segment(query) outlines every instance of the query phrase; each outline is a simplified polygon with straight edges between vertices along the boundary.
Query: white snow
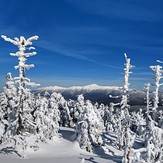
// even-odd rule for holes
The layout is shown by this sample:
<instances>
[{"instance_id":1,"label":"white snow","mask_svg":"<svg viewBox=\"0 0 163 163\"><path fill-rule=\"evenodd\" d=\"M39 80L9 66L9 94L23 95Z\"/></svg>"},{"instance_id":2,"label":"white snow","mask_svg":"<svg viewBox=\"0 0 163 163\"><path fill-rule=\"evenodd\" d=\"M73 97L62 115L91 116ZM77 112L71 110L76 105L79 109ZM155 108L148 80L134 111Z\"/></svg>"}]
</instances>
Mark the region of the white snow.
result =
<instances>
[{"instance_id":1,"label":"white snow","mask_svg":"<svg viewBox=\"0 0 163 163\"><path fill-rule=\"evenodd\" d=\"M71 90L75 90L73 91L78 90L84 90L88 91L99 90L117 90L121 89L121 87L115 86L101 86L94 84L90 84L92 85L80 86L66 87L51 86L40 88L39 90L54 91L61 91L68 90L66 91Z\"/></svg>"},{"instance_id":2,"label":"white snow","mask_svg":"<svg viewBox=\"0 0 163 163\"><path fill-rule=\"evenodd\" d=\"M3 163L53 163L79 163L84 161L84 163L114 163L114 161L109 158L110 156L106 154L108 149L102 148L98 149L96 154L89 153L84 150L80 149L79 145L77 142L73 142L72 143L71 138L74 133L74 130L69 128L62 127L61 130L62 135L63 133L63 137L58 138L56 137L53 141L49 141L46 143L40 143L39 146L39 150L35 151L31 149L27 149L26 153L27 155L27 159L22 159L14 153L7 152L9 153L4 155L1 151L0 158L0 162ZM117 153L116 150L112 147L112 150L115 150L113 153Z\"/></svg>"}]
</instances>

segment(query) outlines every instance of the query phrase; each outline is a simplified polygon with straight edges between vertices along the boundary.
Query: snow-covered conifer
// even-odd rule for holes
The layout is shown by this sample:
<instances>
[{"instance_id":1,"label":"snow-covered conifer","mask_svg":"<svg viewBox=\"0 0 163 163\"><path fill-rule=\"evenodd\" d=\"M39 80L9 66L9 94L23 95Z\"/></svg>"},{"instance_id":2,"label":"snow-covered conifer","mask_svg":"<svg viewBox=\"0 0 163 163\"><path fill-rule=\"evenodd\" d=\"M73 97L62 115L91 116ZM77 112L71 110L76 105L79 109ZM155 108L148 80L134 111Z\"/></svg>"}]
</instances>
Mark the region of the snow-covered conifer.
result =
<instances>
[{"instance_id":1,"label":"snow-covered conifer","mask_svg":"<svg viewBox=\"0 0 163 163\"><path fill-rule=\"evenodd\" d=\"M86 104L85 111L84 111L87 117L89 129L88 131L89 131L91 141L92 145L101 145L103 142L101 136L102 130L103 132L103 127L100 122L100 118L99 120L98 116L94 110L92 103L88 100L87 99Z\"/></svg>"},{"instance_id":2,"label":"snow-covered conifer","mask_svg":"<svg viewBox=\"0 0 163 163\"><path fill-rule=\"evenodd\" d=\"M163 78L162 74L163 74L162 66L158 65L154 66L150 66L150 67L154 72L154 78L155 82L154 85L155 89L153 93L154 94L153 103L153 109L152 107L153 111L153 119L156 120L157 118L157 112L159 101L159 89L162 84L160 84L160 80Z\"/></svg>"},{"instance_id":3,"label":"snow-covered conifer","mask_svg":"<svg viewBox=\"0 0 163 163\"><path fill-rule=\"evenodd\" d=\"M148 125L149 116L152 109L152 104L150 100L150 96L149 96L151 84L149 83L148 82L145 86L146 96L146 100L145 98L146 102L146 121Z\"/></svg>"},{"instance_id":4,"label":"snow-covered conifer","mask_svg":"<svg viewBox=\"0 0 163 163\"><path fill-rule=\"evenodd\" d=\"M5 101L7 102L6 109L6 116L5 114L7 124L6 125L6 130L4 134L6 135L3 135L7 138L10 138L16 135L17 123L18 119L17 115L18 117L18 103L17 88L15 87L15 83L12 77L11 73L8 73L6 79L7 79L6 84L7 85L3 88L3 92L7 100Z\"/></svg>"},{"instance_id":5,"label":"snow-covered conifer","mask_svg":"<svg viewBox=\"0 0 163 163\"><path fill-rule=\"evenodd\" d=\"M130 161L130 153L132 145L131 138L130 123L130 117L129 110L127 110L131 107L128 104L128 98L129 84L130 86L129 79L129 75L133 72L130 72L130 68L131 70L134 66L130 64L130 58L127 57L126 53L124 54L125 56L126 62L124 70L124 80L123 93L121 103L121 121L122 123L119 140L120 144L120 146L124 147L124 155L123 162L125 163L129 163Z\"/></svg>"},{"instance_id":6,"label":"snow-covered conifer","mask_svg":"<svg viewBox=\"0 0 163 163\"><path fill-rule=\"evenodd\" d=\"M49 101L50 100L49 116L52 121L51 123L52 133L51 135L54 136L58 133L59 127L60 117L59 104L57 100L57 93L53 92L55 93L51 94Z\"/></svg>"},{"instance_id":7,"label":"snow-covered conifer","mask_svg":"<svg viewBox=\"0 0 163 163\"><path fill-rule=\"evenodd\" d=\"M142 112L142 111L141 107L137 113L133 112L131 118L131 122L133 126L134 124L135 128L135 129L132 130L139 136L142 137L144 136L144 134L146 126L146 121L144 116Z\"/></svg>"},{"instance_id":8,"label":"snow-covered conifer","mask_svg":"<svg viewBox=\"0 0 163 163\"><path fill-rule=\"evenodd\" d=\"M156 124L156 122L152 119L150 115L149 116L149 117L147 129L145 136L145 141L146 153L146 157L145 159L147 163L154 163L156 162L161 163L163 160L163 131L162 129L157 127Z\"/></svg>"},{"instance_id":9,"label":"snow-covered conifer","mask_svg":"<svg viewBox=\"0 0 163 163\"><path fill-rule=\"evenodd\" d=\"M17 66L15 66L15 69L19 69L19 77L15 77L14 80L19 84L18 91L19 100L18 113L18 121L17 134L24 132L25 128L24 124L28 123L27 125L30 123L28 119L30 115L29 116L30 108L28 111L28 101L26 104L26 99L28 98L29 100L30 93L26 86L35 86L37 85L33 82L30 82L30 79L25 77L25 70L34 67L33 63L29 65L27 64L26 63L27 58L31 56L36 55L36 52L26 52L27 50L29 51L35 49L35 48L31 46L33 40L37 40L38 38L38 36L33 36L27 39L26 39L22 36L20 36L20 38L15 37L14 39L11 39L3 35L1 37L6 41L10 42L18 47L19 51L15 53L10 53L11 56L15 56L18 57L19 62ZM23 114L26 113L26 115ZM25 116L28 115L28 117Z\"/></svg>"},{"instance_id":10,"label":"snow-covered conifer","mask_svg":"<svg viewBox=\"0 0 163 163\"><path fill-rule=\"evenodd\" d=\"M103 139L102 141L101 134L103 129L100 124L100 119L98 119L98 116L94 110L94 108L91 102L88 100L83 104L84 99L82 97L82 106L78 121L76 127L76 138L79 143L80 147L85 149L90 152L91 151L92 151L93 146L99 145L103 144Z\"/></svg>"},{"instance_id":11,"label":"snow-covered conifer","mask_svg":"<svg viewBox=\"0 0 163 163\"><path fill-rule=\"evenodd\" d=\"M77 97L77 101L75 102L71 101L71 103L70 107L72 120L74 124L77 123L78 119L79 119L79 115L84 111L84 107L85 103L83 94L81 94ZM72 106L73 103L74 106Z\"/></svg>"},{"instance_id":12,"label":"snow-covered conifer","mask_svg":"<svg viewBox=\"0 0 163 163\"><path fill-rule=\"evenodd\" d=\"M158 126L163 129L163 110L160 110L158 113Z\"/></svg>"},{"instance_id":13,"label":"snow-covered conifer","mask_svg":"<svg viewBox=\"0 0 163 163\"><path fill-rule=\"evenodd\" d=\"M60 125L65 126L70 126L70 125L72 121L72 119L70 115L70 110L68 106L68 101L65 100L63 96L59 93L58 92L57 96L59 103L60 118Z\"/></svg>"},{"instance_id":14,"label":"snow-covered conifer","mask_svg":"<svg viewBox=\"0 0 163 163\"><path fill-rule=\"evenodd\" d=\"M38 130L40 137L41 140L46 142L47 141L45 140L50 138L50 131L49 129L51 121L50 121L48 116L49 106L49 101L50 95L47 91L46 93L45 91L44 96L41 100L41 105L39 110L37 111L39 112L37 116L40 117L36 120L38 121L37 123L38 125L40 121L40 125L38 126Z\"/></svg>"}]
</instances>

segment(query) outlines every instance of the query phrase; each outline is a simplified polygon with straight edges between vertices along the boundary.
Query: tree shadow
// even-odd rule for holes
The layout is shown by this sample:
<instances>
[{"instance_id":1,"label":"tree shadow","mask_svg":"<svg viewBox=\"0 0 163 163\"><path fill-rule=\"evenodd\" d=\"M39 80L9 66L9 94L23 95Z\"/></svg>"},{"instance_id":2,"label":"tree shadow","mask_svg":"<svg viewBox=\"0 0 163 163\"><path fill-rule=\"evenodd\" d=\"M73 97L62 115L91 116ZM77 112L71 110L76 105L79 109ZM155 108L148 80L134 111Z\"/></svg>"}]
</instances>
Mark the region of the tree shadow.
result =
<instances>
[{"instance_id":1,"label":"tree shadow","mask_svg":"<svg viewBox=\"0 0 163 163\"><path fill-rule=\"evenodd\" d=\"M122 157L123 156L120 156L116 155L114 151L110 149L106 149L108 150L108 153L106 153L106 152L101 146L97 147L94 149L94 151L98 158L99 157L106 159L109 159L114 161L118 163L121 163Z\"/></svg>"},{"instance_id":2,"label":"tree shadow","mask_svg":"<svg viewBox=\"0 0 163 163\"><path fill-rule=\"evenodd\" d=\"M87 155L87 156L83 155L83 157L85 156L85 160L86 160L92 163L99 163L96 160L96 158L101 158L107 160L111 160L117 163L121 163L122 161L122 156L119 155L118 153L119 153L117 149L114 148L115 140L116 142L117 136L115 134L111 133L104 133L103 132L102 137L104 141L105 142L103 146L95 146L93 150L94 156L91 156Z\"/></svg>"},{"instance_id":3,"label":"tree shadow","mask_svg":"<svg viewBox=\"0 0 163 163\"><path fill-rule=\"evenodd\" d=\"M68 130L67 129L67 128L62 127L59 131L59 133L63 136L61 137L69 141L73 142L74 141L74 137L73 139L75 132L75 130L74 129Z\"/></svg>"},{"instance_id":4,"label":"tree shadow","mask_svg":"<svg viewBox=\"0 0 163 163\"><path fill-rule=\"evenodd\" d=\"M95 147L94 150L94 154L96 155L92 156L88 155L80 154L82 157L80 158L81 160L84 156L85 160L86 160L92 163L100 163L98 162L97 162L95 158L101 158L107 160L111 160L117 163L121 163L122 161L122 156L115 155L114 151L113 151L109 149L109 153L105 153L107 152L100 146L99 147Z\"/></svg>"},{"instance_id":5,"label":"tree shadow","mask_svg":"<svg viewBox=\"0 0 163 163\"><path fill-rule=\"evenodd\" d=\"M16 154L20 157L22 156L14 149L16 148L10 147L4 147L6 148L2 148L0 151L1 154L7 154L7 155L15 153Z\"/></svg>"},{"instance_id":6,"label":"tree shadow","mask_svg":"<svg viewBox=\"0 0 163 163\"><path fill-rule=\"evenodd\" d=\"M118 137L114 134L105 132L105 133L102 134L103 139L105 142L105 143L109 144L113 144L117 138Z\"/></svg>"},{"instance_id":7,"label":"tree shadow","mask_svg":"<svg viewBox=\"0 0 163 163\"><path fill-rule=\"evenodd\" d=\"M90 157L88 158L84 158L85 160L90 162L93 163L100 163L96 161L95 161L94 157ZM78 158L82 160L83 157Z\"/></svg>"}]
</instances>

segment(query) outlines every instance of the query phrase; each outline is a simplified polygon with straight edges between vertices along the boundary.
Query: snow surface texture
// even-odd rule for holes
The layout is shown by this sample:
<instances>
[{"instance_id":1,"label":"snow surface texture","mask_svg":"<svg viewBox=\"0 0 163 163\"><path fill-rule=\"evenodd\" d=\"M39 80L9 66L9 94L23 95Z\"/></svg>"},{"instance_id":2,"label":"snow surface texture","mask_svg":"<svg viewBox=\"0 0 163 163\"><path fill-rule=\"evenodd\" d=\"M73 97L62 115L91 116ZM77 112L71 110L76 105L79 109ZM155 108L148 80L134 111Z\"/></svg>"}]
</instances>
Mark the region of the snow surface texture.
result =
<instances>
[{"instance_id":1,"label":"snow surface texture","mask_svg":"<svg viewBox=\"0 0 163 163\"><path fill-rule=\"evenodd\" d=\"M111 146L109 150L110 152L109 154L108 149L105 149L101 148L97 149L96 154L92 154L87 152L84 150L80 149L80 148L77 142L72 142L71 139L74 133L73 129L61 127L61 133L64 137L57 138L57 137L52 141L48 141L47 145L44 143L40 143L40 147L39 150L35 151L29 149L26 151L27 155L27 159L22 159L15 153L11 151L10 153L8 150L8 154L4 155L2 151L1 150L0 158L0 162L3 163L54 163L103 163L109 163L120 162L121 156L122 156L121 152L120 152L112 147Z\"/></svg>"}]
</instances>

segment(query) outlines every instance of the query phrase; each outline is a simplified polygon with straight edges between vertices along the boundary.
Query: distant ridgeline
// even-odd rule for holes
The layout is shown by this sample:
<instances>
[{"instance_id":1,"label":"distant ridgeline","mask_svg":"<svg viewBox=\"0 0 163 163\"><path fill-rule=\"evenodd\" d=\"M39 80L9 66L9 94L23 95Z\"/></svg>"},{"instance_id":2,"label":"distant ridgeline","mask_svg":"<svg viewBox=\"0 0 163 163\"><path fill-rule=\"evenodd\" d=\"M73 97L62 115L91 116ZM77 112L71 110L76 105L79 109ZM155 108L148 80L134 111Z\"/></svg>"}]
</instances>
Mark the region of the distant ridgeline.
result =
<instances>
[{"instance_id":1,"label":"distant ridgeline","mask_svg":"<svg viewBox=\"0 0 163 163\"><path fill-rule=\"evenodd\" d=\"M109 86L100 86L94 84L90 85L89 85L81 87L80 86L74 87L70 87L68 88L53 86L41 88L37 90L34 90L34 93L39 93L43 96L46 91L50 93L50 94L54 92L61 93L64 97L66 100L73 99L71 100L76 100L78 95L83 94L86 100L88 99L92 101L94 103L96 102L110 105L110 102L116 103L120 102L121 99L119 98L115 98L117 97L121 95L122 95L123 91L121 87ZM132 106L138 105L142 105L142 106L146 105L145 101L146 93L142 91L130 89L129 92L129 104ZM160 100L161 102L161 100L163 93L160 93ZM152 97L152 93L150 93L151 98ZM160 103L160 107L162 104Z\"/></svg>"}]
</instances>

